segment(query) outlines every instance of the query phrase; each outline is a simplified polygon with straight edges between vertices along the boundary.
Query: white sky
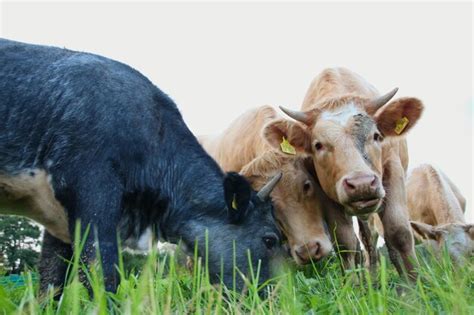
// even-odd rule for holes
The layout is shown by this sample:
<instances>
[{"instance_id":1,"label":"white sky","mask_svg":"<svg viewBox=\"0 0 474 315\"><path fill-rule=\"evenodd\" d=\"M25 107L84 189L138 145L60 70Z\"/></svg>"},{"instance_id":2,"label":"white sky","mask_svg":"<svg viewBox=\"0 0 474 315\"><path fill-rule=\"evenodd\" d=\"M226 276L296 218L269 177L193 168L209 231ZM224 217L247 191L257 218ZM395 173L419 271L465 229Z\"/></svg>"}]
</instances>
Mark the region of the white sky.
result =
<instances>
[{"instance_id":1,"label":"white sky","mask_svg":"<svg viewBox=\"0 0 474 315\"><path fill-rule=\"evenodd\" d=\"M472 4L410 3L297 3L241 3L116 3L108 1L102 4L86 3L24 3L3 1L1 8L1 36L14 40L53 45L97 53L122 61L138 69L175 100L191 130L196 134L218 133L240 114L250 108L266 104L299 108L311 80L324 68L335 66L347 67L361 74L383 92L398 86L398 96L416 96L424 101L426 111L419 123L408 136L411 165L427 162L438 166L458 185L468 201L467 221L474 222L472 207L472 123L473 115L472 80Z\"/></svg>"}]
</instances>

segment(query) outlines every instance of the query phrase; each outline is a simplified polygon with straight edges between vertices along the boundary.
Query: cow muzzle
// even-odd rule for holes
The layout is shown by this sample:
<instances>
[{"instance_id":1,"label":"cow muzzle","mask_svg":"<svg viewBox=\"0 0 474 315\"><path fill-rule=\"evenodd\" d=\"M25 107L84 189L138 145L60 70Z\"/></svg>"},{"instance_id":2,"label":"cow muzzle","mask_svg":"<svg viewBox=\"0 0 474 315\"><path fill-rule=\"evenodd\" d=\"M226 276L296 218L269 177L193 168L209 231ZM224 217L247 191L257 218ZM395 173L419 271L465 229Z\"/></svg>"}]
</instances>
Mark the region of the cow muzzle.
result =
<instances>
[{"instance_id":1,"label":"cow muzzle","mask_svg":"<svg viewBox=\"0 0 474 315\"><path fill-rule=\"evenodd\" d=\"M358 174L344 177L341 181L341 196L340 201L345 207L351 215L362 215L376 212L381 206L385 193L378 176L374 174Z\"/></svg>"},{"instance_id":2,"label":"cow muzzle","mask_svg":"<svg viewBox=\"0 0 474 315\"><path fill-rule=\"evenodd\" d=\"M314 240L306 243L302 245L294 245L290 251L293 258L298 265L305 265L314 262L318 261L325 257L330 253L332 249L332 245L329 241L319 240Z\"/></svg>"}]
</instances>

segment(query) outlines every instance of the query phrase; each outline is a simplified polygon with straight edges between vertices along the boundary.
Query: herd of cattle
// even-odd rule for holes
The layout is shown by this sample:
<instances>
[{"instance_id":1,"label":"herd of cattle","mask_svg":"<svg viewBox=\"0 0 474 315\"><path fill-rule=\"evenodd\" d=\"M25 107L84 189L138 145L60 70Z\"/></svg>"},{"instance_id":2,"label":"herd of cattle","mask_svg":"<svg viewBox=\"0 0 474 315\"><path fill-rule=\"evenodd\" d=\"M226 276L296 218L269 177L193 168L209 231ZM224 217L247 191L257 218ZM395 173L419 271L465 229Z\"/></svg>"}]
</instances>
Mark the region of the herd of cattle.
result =
<instances>
[{"instance_id":1,"label":"herd of cattle","mask_svg":"<svg viewBox=\"0 0 474 315\"><path fill-rule=\"evenodd\" d=\"M442 172L429 165L418 166L407 176L408 158L406 133L419 121L424 105L417 98L405 97L392 100L398 89L382 95L359 75L341 68L323 70L311 84L300 110L281 109L288 117L281 115L273 107L265 106L248 111L238 118L218 137L196 137L188 130L174 102L137 71L124 64L97 55L0 39L0 213L27 216L45 226L40 265L40 290L63 285L67 267L66 260L71 259L76 225L85 239L82 258L85 263L93 263L99 251L107 290L115 290L117 283L118 240L137 239L151 228L158 238L170 242L182 242L190 251L196 246L200 256L206 255L212 282L222 281L228 286L241 290L245 281L240 277L235 277L234 266L247 275L250 268L260 268L260 282L270 278L270 260L280 252L284 241L288 252L298 265L320 260L336 249L340 254L344 268L353 268L360 249L352 218L357 217L360 234L370 268L375 268L377 261L376 243L378 235L383 235L391 261L399 272L411 279L416 278L417 260L414 249L414 237L430 242L436 252L445 247L454 260L459 262L474 252L474 225L464 221L465 200L458 189Z\"/></svg>"}]
</instances>

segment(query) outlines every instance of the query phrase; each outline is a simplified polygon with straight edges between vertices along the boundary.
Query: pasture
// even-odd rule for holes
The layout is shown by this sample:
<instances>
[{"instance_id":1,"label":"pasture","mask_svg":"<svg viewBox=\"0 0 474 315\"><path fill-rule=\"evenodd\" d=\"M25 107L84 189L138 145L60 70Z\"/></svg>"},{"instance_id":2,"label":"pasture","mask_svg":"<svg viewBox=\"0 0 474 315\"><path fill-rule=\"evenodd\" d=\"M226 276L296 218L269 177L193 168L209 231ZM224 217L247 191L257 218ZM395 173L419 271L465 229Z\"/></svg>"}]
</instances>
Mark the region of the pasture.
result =
<instances>
[{"instance_id":1,"label":"pasture","mask_svg":"<svg viewBox=\"0 0 474 315\"><path fill-rule=\"evenodd\" d=\"M35 272L23 273L24 281L21 285L0 281L0 314L108 314L112 312L120 314L474 314L474 260L456 269L446 254L442 259L437 259L418 248L417 252L420 259L419 276L415 284L406 284L383 255L377 274L372 277L365 268L353 270L342 276L336 257L332 256L318 263L298 270L288 264L278 270L265 299L259 296L260 289L250 282L247 294L233 294L222 287L209 285L206 267L196 262L191 272L179 264L174 256L161 255L153 251L140 262L128 263L130 256L120 259L121 284L116 294L106 293L99 272L93 270L86 275L94 293L92 298L78 279L77 272L81 267L76 258L69 270L69 282L61 299L57 301L51 296L37 297ZM254 271L254 277L258 277L258 271Z\"/></svg>"},{"instance_id":2,"label":"pasture","mask_svg":"<svg viewBox=\"0 0 474 315\"><path fill-rule=\"evenodd\" d=\"M242 4L100 3L35 5L9 2L1 5L0 79L0 214L24 216L45 227L40 247L38 227L29 230L18 222L0 223L0 314L474 314L474 227L472 213L472 158L469 144L444 145L472 131L471 71L465 65L472 62L471 5L369 4L314 3ZM180 242L193 258L156 248L140 256L121 249L134 247L149 233L161 241ZM359 245L366 249L371 268L367 270L359 260ZM414 246L414 236L424 238L437 252ZM376 256L376 233L384 238L385 247ZM408 169L423 162L416 175ZM352 226L357 216L359 235ZM74 223L84 227L71 233Z\"/></svg>"}]
</instances>

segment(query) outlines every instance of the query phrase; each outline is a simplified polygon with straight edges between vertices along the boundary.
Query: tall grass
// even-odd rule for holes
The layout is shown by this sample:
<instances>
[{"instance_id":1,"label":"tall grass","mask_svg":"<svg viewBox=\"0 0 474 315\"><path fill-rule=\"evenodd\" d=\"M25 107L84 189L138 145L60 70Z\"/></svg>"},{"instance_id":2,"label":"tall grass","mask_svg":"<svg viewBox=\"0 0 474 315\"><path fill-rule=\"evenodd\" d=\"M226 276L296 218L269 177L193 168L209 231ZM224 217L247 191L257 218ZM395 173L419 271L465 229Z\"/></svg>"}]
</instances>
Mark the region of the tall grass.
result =
<instances>
[{"instance_id":1,"label":"tall grass","mask_svg":"<svg viewBox=\"0 0 474 315\"><path fill-rule=\"evenodd\" d=\"M24 273L27 285L20 287L0 287L0 313L11 314L108 314L112 313L137 314L342 314L474 314L474 261L458 268L454 267L447 254L439 259L429 256L420 259L419 276L415 284L407 284L397 275L391 264L382 256L377 274L372 276L364 267L342 275L337 259L333 257L302 269L287 267L282 269L272 282L271 289L258 287L257 281L249 281L247 294L236 294L222 286L210 286L205 265L196 257L191 271L177 263L175 255L161 255L155 250L146 256L143 265L129 268L121 255L118 268L121 281L117 292L113 294L105 291L100 271L94 266L87 270L79 262L78 255L74 256L69 272L69 280L60 299L55 301L52 291L47 296L39 297L30 271ZM92 297L79 279L80 269L84 272L93 293ZM263 290L269 290L265 299L258 293ZM76 255L80 250L80 244L75 250ZM254 277L257 277L258 270L254 270Z\"/></svg>"}]
</instances>

